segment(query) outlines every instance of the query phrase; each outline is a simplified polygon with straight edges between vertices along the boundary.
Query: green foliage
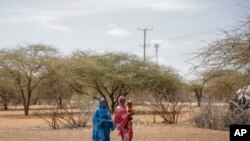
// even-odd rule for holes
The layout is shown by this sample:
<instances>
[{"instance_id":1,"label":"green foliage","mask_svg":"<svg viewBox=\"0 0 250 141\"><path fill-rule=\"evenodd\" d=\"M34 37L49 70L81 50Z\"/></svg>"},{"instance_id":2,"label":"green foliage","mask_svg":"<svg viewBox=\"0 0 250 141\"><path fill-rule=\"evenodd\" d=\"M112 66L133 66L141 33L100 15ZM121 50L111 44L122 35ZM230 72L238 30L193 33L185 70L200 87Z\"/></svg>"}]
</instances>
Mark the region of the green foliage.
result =
<instances>
[{"instance_id":1,"label":"green foliage","mask_svg":"<svg viewBox=\"0 0 250 141\"><path fill-rule=\"evenodd\" d=\"M224 100L223 99L227 101L231 99L233 94L240 88L245 85L250 83L250 77L243 74L239 72L231 70L220 70L216 71L210 72L211 77L213 75L217 77L213 77L207 82L204 90L207 95L212 95L216 97L220 100Z\"/></svg>"},{"instance_id":2,"label":"green foliage","mask_svg":"<svg viewBox=\"0 0 250 141\"><path fill-rule=\"evenodd\" d=\"M114 108L117 103L117 100L120 95L126 96L132 91L140 90L157 91L162 91L173 94L177 92L178 89L181 84L180 78L176 75L172 69L164 67L157 66L150 62L145 62L141 60L136 56L120 53L116 54L108 53L100 55L93 54L79 53L75 53L71 60L72 61L71 68L72 75L76 79L72 79L71 82L73 89L80 93L88 95L92 97L97 98L103 97L109 101L111 109L115 109Z\"/></svg>"},{"instance_id":3,"label":"green foliage","mask_svg":"<svg viewBox=\"0 0 250 141\"><path fill-rule=\"evenodd\" d=\"M50 74L50 76L45 78L41 83L36 92L36 96L42 99L55 103L61 108L64 106L63 101L68 100L69 100L72 94L68 80L70 77L69 71L67 70L67 66L70 64L69 61L63 58L57 57L53 58L52 57L48 63L47 69Z\"/></svg>"},{"instance_id":4,"label":"green foliage","mask_svg":"<svg viewBox=\"0 0 250 141\"><path fill-rule=\"evenodd\" d=\"M22 96L24 108L24 111L25 115L28 115L29 108L30 104L30 100L33 94L34 89L35 89L44 78L48 77L49 73L47 69L47 65L48 61L52 55L55 55L56 51L55 49L49 46L37 44L31 44L24 47L20 47L20 46L14 49L4 49L0 50L0 68L6 72L6 75L10 76L17 86L19 91L18 93Z\"/></svg>"},{"instance_id":5,"label":"green foliage","mask_svg":"<svg viewBox=\"0 0 250 141\"><path fill-rule=\"evenodd\" d=\"M147 89L147 90L152 92L152 93L168 95L175 95L181 91L181 88L183 85L180 78L174 69L170 68L171 67L157 66L149 63L143 68L137 74L140 79L142 89Z\"/></svg>"},{"instance_id":6,"label":"green foliage","mask_svg":"<svg viewBox=\"0 0 250 141\"><path fill-rule=\"evenodd\" d=\"M26 47L21 47L11 50L6 50L4 49L0 51L0 66L13 81L18 89L18 93L22 96L25 112L27 115L31 97L43 99L55 99L61 107L63 100L70 100L74 94L79 94L97 99L104 97L109 103L110 108L113 110L117 103L118 97L122 95L125 96L129 94L133 91L149 91L156 94L173 95L178 93L182 84L181 80L172 68L165 67L156 65L151 62L145 62L136 56L123 53L110 53L100 54L81 52L74 52L71 57L63 57L57 56L55 49L45 45L29 45Z\"/></svg>"},{"instance_id":7,"label":"green foliage","mask_svg":"<svg viewBox=\"0 0 250 141\"><path fill-rule=\"evenodd\" d=\"M117 100L120 95L124 95L124 96L128 95L131 90L138 84L137 79L134 77L139 67L140 61L137 57L130 55L119 53L121 54L113 54L109 53L101 55L94 55L96 54L91 55L82 53L75 53L71 60L72 62L70 68L74 79L71 79L71 85L73 89L80 93L88 95L95 98L99 98L103 97L109 101L111 109L115 109L114 108L117 102Z\"/></svg>"}]
</instances>

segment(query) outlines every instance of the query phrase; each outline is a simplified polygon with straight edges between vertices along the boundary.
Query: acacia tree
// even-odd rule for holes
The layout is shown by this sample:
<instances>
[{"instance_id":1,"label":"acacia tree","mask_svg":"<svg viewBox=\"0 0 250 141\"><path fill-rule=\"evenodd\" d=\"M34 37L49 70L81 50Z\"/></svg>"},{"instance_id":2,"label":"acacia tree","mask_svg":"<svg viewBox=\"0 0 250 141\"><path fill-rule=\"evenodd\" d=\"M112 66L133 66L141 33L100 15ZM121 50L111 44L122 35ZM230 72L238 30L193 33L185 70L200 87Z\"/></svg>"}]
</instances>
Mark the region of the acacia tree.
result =
<instances>
[{"instance_id":1,"label":"acacia tree","mask_svg":"<svg viewBox=\"0 0 250 141\"><path fill-rule=\"evenodd\" d=\"M0 99L1 97L0 103L1 101L4 107L4 110L8 110L8 104L12 98L13 97L13 93L8 91L5 87L0 86Z\"/></svg>"},{"instance_id":2,"label":"acacia tree","mask_svg":"<svg viewBox=\"0 0 250 141\"><path fill-rule=\"evenodd\" d=\"M238 88L242 87L246 84L249 84L250 82L250 76L246 76L243 74L237 71L231 70L217 70L209 73L212 75L212 74L217 77L212 77L206 84L206 88L205 86L204 90L208 95L214 96L219 100L224 100L228 101L231 97L232 99L232 94L236 92L238 89Z\"/></svg>"},{"instance_id":3,"label":"acacia tree","mask_svg":"<svg viewBox=\"0 0 250 141\"><path fill-rule=\"evenodd\" d=\"M9 83L6 81L2 82L0 82L1 83L0 86L0 101L3 105L4 106L4 110L8 110L8 104L11 100L12 99L14 98L14 92L12 88L11 87L11 83Z\"/></svg>"},{"instance_id":4,"label":"acacia tree","mask_svg":"<svg viewBox=\"0 0 250 141\"><path fill-rule=\"evenodd\" d=\"M148 86L149 89L158 95L162 95L164 98L165 99L171 101L171 99L178 95L179 94L181 90L182 84L181 80L179 76L174 69L173 69L169 67L160 67L162 68L155 69L151 69L151 73L146 76L151 75L151 80ZM148 80L145 80L145 82L148 82Z\"/></svg>"},{"instance_id":5,"label":"acacia tree","mask_svg":"<svg viewBox=\"0 0 250 141\"><path fill-rule=\"evenodd\" d=\"M246 85L248 82L246 81L250 74L250 17L248 16L245 21L242 25L230 31L223 31L223 33L224 37L211 42L206 46L199 51L198 50L196 58L200 61L195 67L195 69L201 69L207 71L204 74L208 76L203 76L199 77L204 80L197 85L197 84L192 85L192 87L198 97L197 98L198 102L199 101L199 97L202 96L204 84L211 78L210 71L214 74L219 71L223 69L225 70L227 69L231 70L238 71L238 73L242 73L245 78L244 77L241 81L245 83L242 85ZM211 77L216 79L216 76ZM222 78L221 75L217 76Z\"/></svg>"},{"instance_id":6,"label":"acacia tree","mask_svg":"<svg viewBox=\"0 0 250 141\"><path fill-rule=\"evenodd\" d=\"M232 69L240 71L248 75L250 74L250 16L247 16L245 22L241 26L230 31L223 31L224 37L225 38L218 39L210 43L204 48L199 51L197 56L200 61L201 59L201 61L198 66L198 67L203 68L207 68L220 69L224 68L225 69Z\"/></svg>"},{"instance_id":7,"label":"acacia tree","mask_svg":"<svg viewBox=\"0 0 250 141\"><path fill-rule=\"evenodd\" d=\"M1 101L4 107L4 110L8 110L8 104L15 95L14 94L15 90L14 85L14 81L7 75L6 74L3 70L0 70L0 103Z\"/></svg>"},{"instance_id":8,"label":"acacia tree","mask_svg":"<svg viewBox=\"0 0 250 141\"><path fill-rule=\"evenodd\" d=\"M71 87L76 91L80 93L88 95L96 99L103 97L108 101L109 101L111 110L115 110L114 109L117 103L118 97L122 95L125 96L129 94L138 83L138 82L135 76L138 70L143 67L139 67L144 63L135 56L124 54L113 54L109 53L101 55L89 55L85 53L80 53L78 54L74 54L74 57L72 57L72 65L69 66L72 70Z\"/></svg>"},{"instance_id":9,"label":"acacia tree","mask_svg":"<svg viewBox=\"0 0 250 141\"><path fill-rule=\"evenodd\" d=\"M204 93L203 90L204 92L204 87L206 83L209 79L208 77L204 77L203 75L202 79L197 81L193 82L192 83L190 86L190 88L195 94L198 105L199 108L201 105L203 95L204 97Z\"/></svg>"},{"instance_id":10,"label":"acacia tree","mask_svg":"<svg viewBox=\"0 0 250 141\"><path fill-rule=\"evenodd\" d=\"M56 51L55 49L51 47L46 45L35 44L31 44L24 47L20 46L14 49L4 49L0 50L0 65L1 69L5 70L6 73L12 77L18 87L19 91L19 95L20 93L22 98L24 108L24 112L25 116L27 116L29 111L30 102L33 92L37 87L42 80L49 76L50 72L48 72L47 67L47 63L50 57L54 55L55 55Z\"/></svg>"},{"instance_id":11,"label":"acacia tree","mask_svg":"<svg viewBox=\"0 0 250 141\"><path fill-rule=\"evenodd\" d=\"M160 116L163 120L164 123L177 123L179 119L180 113L182 109L185 105L184 104L184 97L182 89L183 84L182 83L181 79L174 69L170 67L159 66L155 66L149 62L148 63L141 71L137 73L137 77L140 77L141 83L140 87L137 91L142 91L148 93L144 96L148 98L147 101L149 101L150 106L154 112L155 113L154 120L155 122L156 114Z\"/></svg>"},{"instance_id":12,"label":"acacia tree","mask_svg":"<svg viewBox=\"0 0 250 141\"><path fill-rule=\"evenodd\" d=\"M70 77L68 74L69 74L69 70L68 72L67 67L69 64L69 59L58 57L50 60L49 64L47 69L51 72L50 77L45 78L44 80L38 88L36 92L37 92L37 96L42 99L47 99L51 100L56 101L56 103L59 108L63 108L65 99L68 100L71 98L72 94L72 92L70 88L70 84L68 81Z\"/></svg>"},{"instance_id":13,"label":"acacia tree","mask_svg":"<svg viewBox=\"0 0 250 141\"><path fill-rule=\"evenodd\" d=\"M223 100L223 99L228 101L232 94L240 87L244 86L245 84L249 84L250 80L250 77L244 74L234 70L225 69L221 69L219 70L208 70L203 72L199 77L199 78L201 78L191 82L189 89L194 92L198 103L198 107L200 105L205 92L207 96L212 96L218 99L219 100Z\"/></svg>"},{"instance_id":14,"label":"acacia tree","mask_svg":"<svg viewBox=\"0 0 250 141\"><path fill-rule=\"evenodd\" d=\"M201 105L202 99L204 96L204 91L205 87L209 81L210 82L213 79L217 78L223 75L222 71L221 70L219 71L215 70L211 69L213 70L208 70L204 71L200 74L199 79L192 81L189 87L189 89L195 93L196 98L199 108Z\"/></svg>"}]
</instances>

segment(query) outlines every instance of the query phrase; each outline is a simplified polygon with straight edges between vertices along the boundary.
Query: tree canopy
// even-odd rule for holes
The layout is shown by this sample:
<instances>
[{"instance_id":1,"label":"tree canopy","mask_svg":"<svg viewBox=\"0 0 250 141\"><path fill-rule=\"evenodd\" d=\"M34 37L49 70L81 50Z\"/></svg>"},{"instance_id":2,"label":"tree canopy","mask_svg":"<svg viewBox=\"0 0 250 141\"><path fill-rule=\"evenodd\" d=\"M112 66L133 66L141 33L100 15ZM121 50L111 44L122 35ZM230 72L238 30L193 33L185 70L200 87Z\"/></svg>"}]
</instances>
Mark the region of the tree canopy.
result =
<instances>
[{"instance_id":1,"label":"tree canopy","mask_svg":"<svg viewBox=\"0 0 250 141\"><path fill-rule=\"evenodd\" d=\"M198 52L198 56L197 56L201 61L199 65L199 66L203 68L204 67L208 68L221 69L221 68L238 70L245 73L249 75L250 73L250 16L249 16L245 18L245 22L240 26L230 31L223 31L223 33L224 37L211 42L204 48L203 48Z\"/></svg>"},{"instance_id":2,"label":"tree canopy","mask_svg":"<svg viewBox=\"0 0 250 141\"><path fill-rule=\"evenodd\" d=\"M48 76L49 76L49 73L47 69L47 65L50 57L56 54L56 49L46 45L35 44L31 44L24 47L20 46L14 49L4 49L0 50L0 68L6 72L6 75L10 76L15 82L15 83L19 90L19 94L21 95L23 103L25 116L26 115L28 115L29 108L30 104L30 102L34 89L38 86L40 82Z\"/></svg>"}]
</instances>

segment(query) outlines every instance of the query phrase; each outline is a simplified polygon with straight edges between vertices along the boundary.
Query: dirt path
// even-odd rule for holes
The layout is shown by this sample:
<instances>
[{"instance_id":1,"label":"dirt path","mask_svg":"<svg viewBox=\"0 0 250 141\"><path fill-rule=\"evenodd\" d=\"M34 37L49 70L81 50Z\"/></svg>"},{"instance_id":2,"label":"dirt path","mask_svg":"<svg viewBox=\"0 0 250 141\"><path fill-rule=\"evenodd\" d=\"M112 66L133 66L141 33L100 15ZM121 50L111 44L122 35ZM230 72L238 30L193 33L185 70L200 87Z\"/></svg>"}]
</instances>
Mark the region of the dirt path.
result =
<instances>
[{"instance_id":1,"label":"dirt path","mask_svg":"<svg viewBox=\"0 0 250 141\"><path fill-rule=\"evenodd\" d=\"M1 117L0 115L0 141L91 141L92 131L92 127L90 126L85 128L79 129L74 129L72 130L68 129L54 130L50 129L45 125L43 120L33 117L13 116L5 117L7 116ZM190 124L186 122L182 122L177 125L166 125L158 124L154 125L134 124L134 141L229 141L229 135L228 131L220 131L204 129L195 128ZM111 141L120 141L117 130L111 133ZM134 119L139 119L143 117L138 116L137 118L135 115Z\"/></svg>"}]
</instances>

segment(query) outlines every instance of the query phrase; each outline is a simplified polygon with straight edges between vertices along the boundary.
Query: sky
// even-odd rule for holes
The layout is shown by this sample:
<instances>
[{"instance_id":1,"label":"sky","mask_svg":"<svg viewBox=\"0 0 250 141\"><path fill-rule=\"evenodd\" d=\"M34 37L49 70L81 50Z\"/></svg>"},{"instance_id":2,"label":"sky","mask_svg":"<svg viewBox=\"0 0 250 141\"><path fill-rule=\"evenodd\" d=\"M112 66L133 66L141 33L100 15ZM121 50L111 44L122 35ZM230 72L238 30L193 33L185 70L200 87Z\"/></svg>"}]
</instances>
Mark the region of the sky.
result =
<instances>
[{"instance_id":1,"label":"sky","mask_svg":"<svg viewBox=\"0 0 250 141\"><path fill-rule=\"evenodd\" d=\"M121 52L133 54L143 57L143 32L138 28L150 28L154 29L147 32L146 41L149 46L146 49L146 57L154 62L155 59L155 44L159 44L158 63L164 65L174 67L185 80L192 79L193 75L190 71L193 53L202 48L208 43L222 36L220 30L229 30L241 25L245 15L249 15L250 11L248 7L250 7L250 0L211 0L207 1L203 0L21 0L0 0L0 48L14 48L20 45L31 44L36 44L38 43L52 45L60 51L62 55L68 55L77 49L86 50L90 50L101 53L108 51L111 52Z\"/></svg>"}]
</instances>

